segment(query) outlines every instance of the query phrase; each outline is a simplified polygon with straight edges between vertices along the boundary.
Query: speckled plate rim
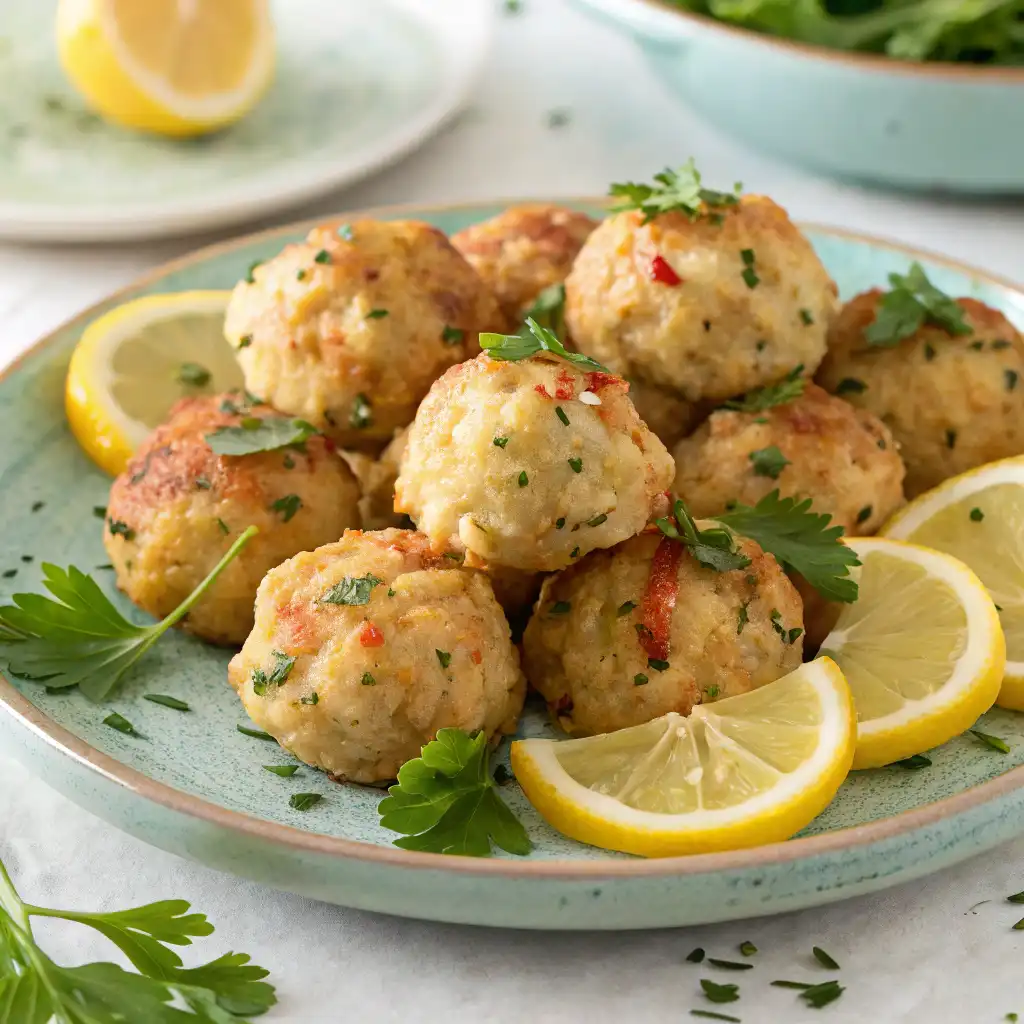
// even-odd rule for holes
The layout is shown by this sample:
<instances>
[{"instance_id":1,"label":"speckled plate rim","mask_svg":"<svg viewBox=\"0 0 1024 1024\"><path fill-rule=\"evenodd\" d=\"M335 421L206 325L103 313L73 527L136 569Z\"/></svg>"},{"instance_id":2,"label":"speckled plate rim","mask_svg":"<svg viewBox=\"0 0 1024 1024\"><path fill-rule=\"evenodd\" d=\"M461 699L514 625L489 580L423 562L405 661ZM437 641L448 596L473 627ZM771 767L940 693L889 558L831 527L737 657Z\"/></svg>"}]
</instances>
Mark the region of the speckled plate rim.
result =
<instances>
[{"instance_id":1,"label":"speckled plate rim","mask_svg":"<svg viewBox=\"0 0 1024 1024\"><path fill-rule=\"evenodd\" d=\"M394 5L399 13L415 19L445 48L449 58L443 64L444 77L431 103L371 144L363 145L360 158L354 162L323 158L289 171L286 187L278 177L258 176L233 188L230 198L220 191L210 200L200 196L164 202L91 205L76 215L72 208L41 203L7 202L0 199L0 239L31 242L100 243L171 237L243 223L306 202L364 179L417 150L465 108L484 69L496 35L499 14L496 6L485 0L458 0L457 18L439 9L429 16L413 3ZM443 42L446 31L455 37L451 43Z\"/></svg>"},{"instance_id":2,"label":"speckled plate rim","mask_svg":"<svg viewBox=\"0 0 1024 1024\"><path fill-rule=\"evenodd\" d=\"M922 78L974 82L978 84L1024 84L1024 67L978 65L937 61L917 62L894 58L879 54L838 50L759 32L679 7L667 0L578 0L584 4L606 15L626 20L635 29L647 35L652 31L666 30L682 41L697 31L720 34L769 48L783 51L795 57L835 62L862 71L916 76Z\"/></svg>"},{"instance_id":3,"label":"speckled plate rim","mask_svg":"<svg viewBox=\"0 0 1024 1024\"><path fill-rule=\"evenodd\" d=\"M655 859L578 861L561 858L542 861L456 857L404 850L299 829L234 811L155 780L90 745L48 717L0 674L0 709L53 750L137 796L175 812L286 849L414 870L501 877L514 880L566 880L686 876L764 868L879 843L957 816L1024 787L1024 765L962 792L873 822L817 835L730 852ZM52 344L60 333L84 325L105 306L182 269L254 244L303 233L329 217L318 217L287 224L212 244L160 265L66 320L0 370L0 381L15 372L24 361ZM1024 315L1024 287L1010 280L936 253L872 235L801 221L801 228L927 260L1008 291ZM416 218L430 212L450 212L541 201L588 207L604 207L608 198L574 196L477 200L445 204L402 204L339 212L335 217Z\"/></svg>"}]
</instances>

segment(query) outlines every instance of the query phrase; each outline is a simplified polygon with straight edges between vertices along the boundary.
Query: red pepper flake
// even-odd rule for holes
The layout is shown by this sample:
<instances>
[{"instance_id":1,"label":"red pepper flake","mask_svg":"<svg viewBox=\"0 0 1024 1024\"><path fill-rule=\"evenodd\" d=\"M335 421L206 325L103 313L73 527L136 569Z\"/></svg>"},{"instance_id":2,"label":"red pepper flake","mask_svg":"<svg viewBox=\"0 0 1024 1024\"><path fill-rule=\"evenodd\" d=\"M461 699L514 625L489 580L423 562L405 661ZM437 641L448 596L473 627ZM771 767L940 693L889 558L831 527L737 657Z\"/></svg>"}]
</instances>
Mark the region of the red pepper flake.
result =
<instances>
[{"instance_id":1,"label":"red pepper flake","mask_svg":"<svg viewBox=\"0 0 1024 1024\"><path fill-rule=\"evenodd\" d=\"M621 378L616 375L602 372L593 371L587 373L587 386L585 390L596 393L605 388L613 386L620 387L624 385L628 392L628 384Z\"/></svg>"},{"instance_id":2,"label":"red pepper flake","mask_svg":"<svg viewBox=\"0 0 1024 1024\"><path fill-rule=\"evenodd\" d=\"M655 282L669 286L675 286L681 284L682 280L679 276L664 258L660 255L655 255L651 262L650 269L650 278Z\"/></svg>"},{"instance_id":3,"label":"red pepper flake","mask_svg":"<svg viewBox=\"0 0 1024 1024\"><path fill-rule=\"evenodd\" d=\"M543 384L535 385L534 390L541 395L546 398L552 398Z\"/></svg>"},{"instance_id":4,"label":"red pepper flake","mask_svg":"<svg viewBox=\"0 0 1024 1024\"><path fill-rule=\"evenodd\" d=\"M638 630L639 641L649 658L664 661L668 660L670 649L672 613L675 607L678 594L678 570L684 545L664 536L656 549L652 561L642 603L642 630Z\"/></svg>"},{"instance_id":5,"label":"red pepper flake","mask_svg":"<svg viewBox=\"0 0 1024 1024\"><path fill-rule=\"evenodd\" d=\"M556 398L560 400L568 400L573 398L575 393L575 377L564 368L559 374L557 380L558 385L555 394Z\"/></svg>"},{"instance_id":6,"label":"red pepper flake","mask_svg":"<svg viewBox=\"0 0 1024 1024\"><path fill-rule=\"evenodd\" d=\"M327 452L333 453L337 450L337 446L333 439L324 435L324 446Z\"/></svg>"},{"instance_id":7,"label":"red pepper flake","mask_svg":"<svg viewBox=\"0 0 1024 1024\"><path fill-rule=\"evenodd\" d=\"M385 642L383 634L375 624L368 620L363 623L360 630L359 637L360 644L364 647L370 647L374 648L383 646Z\"/></svg>"},{"instance_id":8,"label":"red pepper flake","mask_svg":"<svg viewBox=\"0 0 1024 1024\"><path fill-rule=\"evenodd\" d=\"M477 665L481 664L482 660L482 655L479 649L473 649L470 654L472 662Z\"/></svg>"}]
</instances>

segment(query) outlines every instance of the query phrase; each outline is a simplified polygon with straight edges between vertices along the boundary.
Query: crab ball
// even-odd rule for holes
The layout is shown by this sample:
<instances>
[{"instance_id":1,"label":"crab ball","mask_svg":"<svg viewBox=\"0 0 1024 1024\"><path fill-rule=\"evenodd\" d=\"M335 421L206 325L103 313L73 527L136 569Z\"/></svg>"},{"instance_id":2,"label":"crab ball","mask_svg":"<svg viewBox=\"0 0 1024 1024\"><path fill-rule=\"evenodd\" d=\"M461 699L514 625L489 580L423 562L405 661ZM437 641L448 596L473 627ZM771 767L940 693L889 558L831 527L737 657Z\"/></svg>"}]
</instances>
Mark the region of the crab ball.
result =
<instances>
[{"instance_id":1,"label":"crab ball","mask_svg":"<svg viewBox=\"0 0 1024 1024\"><path fill-rule=\"evenodd\" d=\"M903 502L904 467L888 428L869 412L857 409L808 382L801 397L759 412L717 410L695 433L681 441L673 451L677 469L674 490L684 496L694 516L714 516L724 511L731 502L753 505L776 488L786 497L811 498L814 511L827 513L851 535L874 533Z\"/></svg>"},{"instance_id":2,"label":"crab ball","mask_svg":"<svg viewBox=\"0 0 1024 1024\"><path fill-rule=\"evenodd\" d=\"M517 322L540 292L565 280L580 249L598 222L580 212L554 205L530 204L511 207L496 216L467 228L452 236L452 243L476 270L498 299L507 316Z\"/></svg>"},{"instance_id":3,"label":"crab ball","mask_svg":"<svg viewBox=\"0 0 1024 1024\"><path fill-rule=\"evenodd\" d=\"M1002 313L972 298L957 299L972 333L954 336L941 327L927 324L892 347L871 346L865 337L865 329L873 323L882 293L877 289L854 297L843 309L830 334L828 354L816 377L822 386L860 408L870 411L888 426L896 440L907 469L906 492L912 498L948 478L990 461L1024 453L1024 338Z\"/></svg>"},{"instance_id":4,"label":"crab ball","mask_svg":"<svg viewBox=\"0 0 1024 1024\"><path fill-rule=\"evenodd\" d=\"M654 434L669 448L693 429L700 420L702 411L700 405L688 402L675 391L632 377L630 381L629 396L638 414Z\"/></svg>"},{"instance_id":5,"label":"crab ball","mask_svg":"<svg viewBox=\"0 0 1024 1024\"><path fill-rule=\"evenodd\" d=\"M420 407L410 432L396 487L396 510L407 513L436 546L466 552L468 562L533 571L554 570L568 565L595 548L608 547L642 530L652 513L661 510L675 470L667 450L638 417L628 397L628 384L604 372L587 372L560 357L541 354L518 361L501 361L484 354L448 371L433 387Z\"/></svg>"},{"instance_id":6,"label":"crab ball","mask_svg":"<svg viewBox=\"0 0 1024 1024\"><path fill-rule=\"evenodd\" d=\"M348 448L383 442L412 420L419 402L439 373L478 351L478 332L503 329L505 320L488 288L440 230L421 222L360 220L349 224L329 224L314 228L303 242L286 246L276 257L254 267L233 292L226 315L225 334L236 348L249 390L266 398L275 408L310 421Z\"/></svg>"},{"instance_id":7,"label":"crab ball","mask_svg":"<svg viewBox=\"0 0 1024 1024\"><path fill-rule=\"evenodd\" d=\"M206 440L212 433L229 428L247 437L254 420L281 419L266 405L251 405L239 394L184 398L172 408L168 421L152 433L111 488L103 539L120 587L135 604L159 619L167 615L202 581L247 527L255 524L259 531L190 611L182 627L203 638L221 644L242 644L253 625L253 604L260 581L269 570L296 553L338 538L346 528L359 523L357 480L327 438L317 435L298 445L238 456L215 454Z\"/></svg>"},{"instance_id":8,"label":"crab ball","mask_svg":"<svg viewBox=\"0 0 1024 1024\"><path fill-rule=\"evenodd\" d=\"M812 373L824 355L827 329L836 308L836 287L810 244L780 206L762 196L745 196L733 205L706 212L692 220L683 212L665 213L646 223L640 211L620 212L602 223L583 246L567 280L566 324L577 348L624 375L673 389L689 401L724 399L780 379L799 363Z\"/></svg>"},{"instance_id":9,"label":"crab ball","mask_svg":"<svg viewBox=\"0 0 1024 1024\"><path fill-rule=\"evenodd\" d=\"M593 553L580 563L546 580L523 640L524 666L533 686L543 695L556 722L571 735L592 735L641 724L672 711L687 715L696 704L743 693L779 678L799 666L802 654L802 604L794 587L774 559L751 540L739 540L737 550L751 560L744 568L723 573L701 566L681 543L647 532L610 550Z\"/></svg>"},{"instance_id":10,"label":"crab ball","mask_svg":"<svg viewBox=\"0 0 1024 1024\"><path fill-rule=\"evenodd\" d=\"M257 594L255 628L229 666L229 679L253 721L299 759L328 772L336 779L370 784L387 781L444 727L485 732L489 739L515 729L526 685L504 616L484 575L431 552L424 538L412 532L390 529L378 532L347 531L341 540L291 558L267 574Z\"/></svg>"}]
</instances>

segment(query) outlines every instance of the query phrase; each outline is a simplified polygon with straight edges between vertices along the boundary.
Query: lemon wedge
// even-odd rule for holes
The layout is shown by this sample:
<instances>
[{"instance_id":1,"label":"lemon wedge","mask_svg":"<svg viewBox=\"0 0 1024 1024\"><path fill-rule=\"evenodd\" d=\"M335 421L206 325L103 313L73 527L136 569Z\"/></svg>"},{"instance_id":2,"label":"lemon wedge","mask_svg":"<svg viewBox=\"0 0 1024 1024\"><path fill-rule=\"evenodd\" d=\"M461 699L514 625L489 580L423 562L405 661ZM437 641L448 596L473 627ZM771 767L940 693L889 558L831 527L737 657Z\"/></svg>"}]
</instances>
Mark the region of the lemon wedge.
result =
<instances>
[{"instance_id":1,"label":"lemon wedge","mask_svg":"<svg viewBox=\"0 0 1024 1024\"><path fill-rule=\"evenodd\" d=\"M142 440L163 421L174 402L187 395L211 394L243 386L243 375L223 332L224 313L231 293L227 291L193 291L144 297L119 306L89 324L72 354L66 381L65 404L70 428L81 446L94 462L113 476L121 472Z\"/></svg>"},{"instance_id":2,"label":"lemon wedge","mask_svg":"<svg viewBox=\"0 0 1024 1024\"><path fill-rule=\"evenodd\" d=\"M963 561L978 575L995 602L1005 637L1007 659L1004 680L995 703L1006 708L1024 711L1024 458L1017 457L985 465L947 481L909 504L883 528L883 536L906 540L943 551Z\"/></svg>"},{"instance_id":3,"label":"lemon wedge","mask_svg":"<svg viewBox=\"0 0 1024 1024\"><path fill-rule=\"evenodd\" d=\"M1005 661L1005 645L995 606L978 577L963 563L939 551L886 539L858 538L847 541L863 562L850 573L860 586L858 602L844 606L834 628L821 645L821 653L834 659L845 674L857 708L857 745L853 768L879 767L934 747L967 730L993 703L1000 687Z\"/></svg>"},{"instance_id":4,"label":"lemon wedge","mask_svg":"<svg viewBox=\"0 0 1024 1024\"><path fill-rule=\"evenodd\" d=\"M527 797L551 825L571 838L600 847L648 856L672 856L748 847L786 839L804 827L830 802L850 769L855 741L855 718L850 692L839 669L829 658L818 658L777 681L745 694L695 707L688 718L674 712L643 725L597 736L565 741L534 739L514 742L511 752L512 767Z\"/></svg>"},{"instance_id":5,"label":"lemon wedge","mask_svg":"<svg viewBox=\"0 0 1024 1024\"><path fill-rule=\"evenodd\" d=\"M271 81L274 64L274 36L267 0L60 0L57 17L57 37L60 59L68 77L89 103L103 117L122 126L172 136L188 136L208 132L237 121L253 107Z\"/></svg>"}]
</instances>

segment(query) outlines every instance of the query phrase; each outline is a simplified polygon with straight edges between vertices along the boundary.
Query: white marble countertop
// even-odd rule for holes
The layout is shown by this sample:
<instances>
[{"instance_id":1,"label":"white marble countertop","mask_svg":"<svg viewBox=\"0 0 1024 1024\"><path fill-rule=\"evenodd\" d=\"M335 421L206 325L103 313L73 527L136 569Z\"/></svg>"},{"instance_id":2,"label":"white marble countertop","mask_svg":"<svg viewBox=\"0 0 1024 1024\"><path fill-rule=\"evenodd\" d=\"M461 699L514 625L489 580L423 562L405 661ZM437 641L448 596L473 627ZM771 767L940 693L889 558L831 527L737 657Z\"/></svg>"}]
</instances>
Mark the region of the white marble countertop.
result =
<instances>
[{"instance_id":1,"label":"white marble countertop","mask_svg":"<svg viewBox=\"0 0 1024 1024\"><path fill-rule=\"evenodd\" d=\"M693 1007L713 1008L698 995L701 970L683 959L697 944L720 956L735 957L737 943L749 939L758 946L758 996L719 1008L753 1024L944 1022L994 1024L1014 1010L1024 1016L1023 932L1009 930L1024 909L1003 903L1004 895L1024 889L1024 840L923 881L870 897L776 918L667 932L594 935L506 933L398 920L316 904L209 871L119 834L49 790L0 753L0 850L25 897L38 904L105 910L171 896L189 899L219 926L210 951L244 950L271 970L281 1000L267 1024L330 1022L559 1022L678 1021ZM642 177L694 154L709 183L743 180L748 189L770 193L798 218L874 233L944 253L1010 277L1024 278L1024 201L970 201L880 193L819 179L754 154L679 107L651 76L630 40L592 22L561 0L525 0L521 15L503 18L496 51L472 109L412 158L358 187L296 212L307 216L384 203L603 193L610 180ZM206 237L120 247L0 246L0 360L5 362L59 322L156 264L213 239ZM844 997L824 1010L804 1009L792 992L763 985L772 978L806 975L813 943L828 949L841 963ZM58 961L80 962L110 955L106 945L72 926L57 925L40 931ZM545 115L555 107L571 112L569 124L552 131Z\"/></svg>"}]
</instances>

